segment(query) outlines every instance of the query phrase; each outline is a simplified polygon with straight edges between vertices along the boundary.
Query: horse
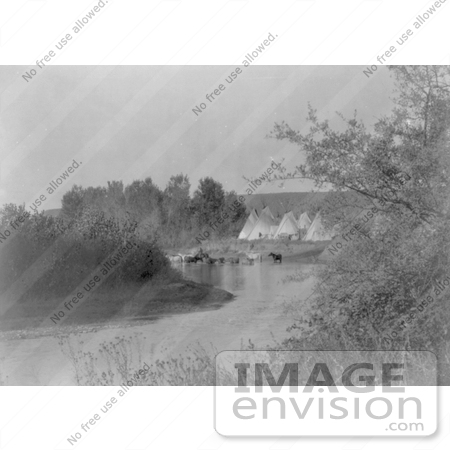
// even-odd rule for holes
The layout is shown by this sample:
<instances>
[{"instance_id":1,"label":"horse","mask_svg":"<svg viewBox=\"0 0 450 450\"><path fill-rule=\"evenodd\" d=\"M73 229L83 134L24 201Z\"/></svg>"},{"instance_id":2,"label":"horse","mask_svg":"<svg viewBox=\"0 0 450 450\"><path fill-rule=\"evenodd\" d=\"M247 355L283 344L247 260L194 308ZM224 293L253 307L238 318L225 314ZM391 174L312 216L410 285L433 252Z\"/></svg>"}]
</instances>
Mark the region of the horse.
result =
<instances>
[{"instance_id":1,"label":"horse","mask_svg":"<svg viewBox=\"0 0 450 450\"><path fill-rule=\"evenodd\" d=\"M189 255L186 255L184 258L184 262L187 263L192 263L190 262L196 263L197 261L197 259L193 256Z\"/></svg>"},{"instance_id":2,"label":"horse","mask_svg":"<svg viewBox=\"0 0 450 450\"><path fill-rule=\"evenodd\" d=\"M203 262L204 261L204 257L199 254L195 254L193 258L194 258L196 263L199 261Z\"/></svg>"},{"instance_id":3,"label":"horse","mask_svg":"<svg viewBox=\"0 0 450 450\"><path fill-rule=\"evenodd\" d=\"M280 261L278 262L282 263L282 254L277 254L271 253L268 255L269 257L272 256L273 258L273 262Z\"/></svg>"},{"instance_id":4,"label":"horse","mask_svg":"<svg viewBox=\"0 0 450 450\"><path fill-rule=\"evenodd\" d=\"M208 254L203 252L204 251L200 251L193 257L197 260L195 262L199 261L204 262L204 259L210 258Z\"/></svg>"},{"instance_id":5,"label":"horse","mask_svg":"<svg viewBox=\"0 0 450 450\"><path fill-rule=\"evenodd\" d=\"M253 261L260 260L258 261L262 262L262 257L261 253L257 253L251 252L246 254L247 259L252 259Z\"/></svg>"}]
</instances>

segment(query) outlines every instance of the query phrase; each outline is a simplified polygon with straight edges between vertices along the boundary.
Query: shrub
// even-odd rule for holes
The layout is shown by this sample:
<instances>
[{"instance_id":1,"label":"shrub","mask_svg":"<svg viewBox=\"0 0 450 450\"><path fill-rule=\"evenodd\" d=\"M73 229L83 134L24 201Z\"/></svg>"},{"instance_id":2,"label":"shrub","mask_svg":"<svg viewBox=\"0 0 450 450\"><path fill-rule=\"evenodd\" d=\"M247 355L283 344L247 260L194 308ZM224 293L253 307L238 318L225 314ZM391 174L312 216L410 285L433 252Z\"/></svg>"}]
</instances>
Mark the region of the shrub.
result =
<instances>
[{"instance_id":1,"label":"shrub","mask_svg":"<svg viewBox=\"0 0 450 450\"><path fill-rule=\"evenodd\" d=\"M29 298L44 297L46 298L68 294L87 279L101 273L103 263L112 260L113 270L103 273L107 278L102 284L102 288L120 284L145 282L157 275L170 270L170 265L155 240L145 241L139 238L133 233L123 233L112 220L97 215L93 218L93 222L79 223L75 220L63 226L56 220L37 214L30 218L29 223L13 236L1 250L0 271L0 293L7 291L21 277L26 275L28 288L23 288L22 300Z\"/></svg>"}]
</instances>

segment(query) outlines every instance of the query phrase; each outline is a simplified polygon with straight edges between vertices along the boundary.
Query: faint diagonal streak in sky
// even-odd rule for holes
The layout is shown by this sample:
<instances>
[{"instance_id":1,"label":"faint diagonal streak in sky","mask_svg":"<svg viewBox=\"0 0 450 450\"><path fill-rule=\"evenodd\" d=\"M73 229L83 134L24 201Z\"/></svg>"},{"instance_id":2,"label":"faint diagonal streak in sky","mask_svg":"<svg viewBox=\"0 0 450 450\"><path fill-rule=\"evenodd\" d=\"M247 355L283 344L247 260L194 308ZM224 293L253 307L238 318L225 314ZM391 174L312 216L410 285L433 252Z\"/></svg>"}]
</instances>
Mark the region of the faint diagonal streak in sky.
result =
<instances>
[{"instance_id":1,"label":"faint diagonal streak in sky","mask_svg":"<svg viewBox=\"0 0 450 450\"><path fill-rule=\"evenodd\" d=\"M35 129L40 128L31 134L21 143L20 148L13 151L5 158L1 167L2 175L3 179L14 175L14 170L18 170L20 163L27 158L34 148L38 144L48 135L47 128L55 129L91 92L96 87L114 70L115 66L98 66L94 73L89 78L90 84L83 84L73 92L53 111L54 118L50 124L46 123L46 117ZM158 28L158 26L180 5L178 4L146 35L148 36ZM99 71L104 73L102 77L96 77Z\"/></svg>"},{"instance_id":2,"label":"faint diagonal streak in sky","mask_svg":"<svg viewBox=\"0 0 450 450\"><path fill-rule=\"evenodd\" d=\"M35 129L36 131L21 142L19 149L12 150L9 155L4 161L0 169L3 173L1 174L3 178L14 175L13 170L18 169L21 162L26 159L36 145L40 143L47 135L48 128L53 129L62 122L73 109L85 98L114 70L114 66L107 66L103 69L99 69L106 72L100 77L98 77L97 69L89 78L88 83L85 83L75 91L63 102L62 106L56 107L52 113L55 117L51 125L44 123L45 118ZM177 1L177 6L156 25L146 36L146 38L180 5ZM225 4L219 11L214 14L211 20L226 6ZM189 39L177 53L183 49L190 41ZM171 79L177 74L173 73ZM178 66L178 72L182 66ZM167 63L175 56L174 54ZM141 20L138 25L143 22ZM215 34L221 30L219 29ZM108 54L104 59L110 55Z\"/></svg>"},{"instance_id":3,"label":"faint diagonal streak in sky","mask_svg":"<svg viewBox=\"0 0 450 450\"><path fill-rule=\"evenodd\" d=\"M192 120L192 114L191 110L187 110L183 116L174 124L170 128L169 133L165 133L157 142L153 144L151 149L146 152L134 163L132 167L127 170L126 174L138 174L138 176L143 176L145 172L141 168L147 164L154 164L176 141L182 135L196 123L196 122ZM228 66L227 69L217 80L209 89L216 87L218 82L223 80L229 72ZM213 155L220 154L220 149L224 148L229 139L220 145L218 149L209 153ZM282 13L278 19L273 23L275 24L291 7L289 7L286 11ZM159 153L155 155L155 147L159 146L163 148L157 152ZM198 172L207 162L203 162L200 166L196 167ZM172 138L167 142L164 142L167 134ZM144 165L143 158L148 158ZM266 163L261 164L261 168L265 167ZM251 133L247 132L245 137ZM298 20L296 18L294 25ZM229 153L224 156L229 156L230 152ZM311 5L306 11L310 9ZM243 128L241 125L239 129ZM196 56L195 54L191 59Z\"/></svg>"},{"instance_id":4,"label":"faint diagonal streak in sky","mask_svg":"<svg viewBox=\"0 0 450 450\"><path fill-rule=\"evenodd\" d=\"M29 87L28 83L25 83L20 76L16 81L9 86L16 86L19 88L12 89L13 93L8 95L7 91L9 90L9 87L5 88L0 94L1 101L0 104L0 113L3 113L9 106L15 102L22 93L24 91ZM65 25L64 27L49 44L45 46L39 55L46 54L50 46L57 41L58 37L62 35L64 31L70 30L73 23L72 20L70 25ZM90 10L87 8L83 8L77 16L77 17L81 16L84 12ZM104 14L96 18L96 22L101 21L105 14ZM55 62L60 55L60 53L57 53L55 57L51 59ZM111 4L108 6L108 10L112 8L114 4L111 0ZM96 5L98 0L94 0L94 2Z\"/></svg>"},{"instance_id":5,"label":"faint diagonal streak in sky","mask_svg":"<svg viewBox=\"0 0 450 450\"><path fill-rule=\"evenodd\" d=\"M283 96L283 101L289 95L298 87L294 83L290 85L291 80L290 79L294 77L291 75L284 83L280 85L277 91ZM319 47L329 38L332 34L346 19L344 19L341 23L336 26L331 33L330 33L316 45L316 47L303 59L302 63ZM297 23L300 18L304 16L308 10L312 7L315 2L308 8L304 12L301 17L295 20L284 32L284 34L296 23ZM224 154L223 150L224 144L222 144L214 153L220 155ZM226 157L230 156L230 154L226 154L216 165L214 169L217 169L218 166L222 164ZM346 17L347 19L359 6L359 5L353 9ZM261 166L261 170L264 168L266 163L264 162ZM283 92L286 88L290 89L286 92ZM274 110L275 106L270 111L271 114ZM370 15L373 14L374 10L372 10ZM266 117L270 114L267 112ZM366 84L368 83L364 83L363 88ZM282 102L280 101L276 106ZM281 38L282 36L278 37Z\"/></svg>"}]
</instances>

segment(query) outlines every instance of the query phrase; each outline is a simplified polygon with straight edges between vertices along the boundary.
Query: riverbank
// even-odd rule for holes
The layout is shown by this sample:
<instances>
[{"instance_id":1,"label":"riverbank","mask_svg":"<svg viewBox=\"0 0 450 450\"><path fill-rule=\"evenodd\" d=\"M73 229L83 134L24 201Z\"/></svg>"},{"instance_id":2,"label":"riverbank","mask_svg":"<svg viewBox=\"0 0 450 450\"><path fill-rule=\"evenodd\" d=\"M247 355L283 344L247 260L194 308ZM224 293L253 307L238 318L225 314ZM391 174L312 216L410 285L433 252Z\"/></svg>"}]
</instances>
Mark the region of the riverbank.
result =
<instances>
[{"instance_id":1,"label":"riverbank","mask_svg":"<svg viewBox=\"0 0 450 450\"><path fill-rule=\"evenodd\" d=\"M6 385L98 385L103 372L108 373L108 358L104 351L105 345L115 355L122 355L139 366L139 357L151 365L163 361L176 366L173 373L178 377L172 384L179 385L189 384L188 374L176 370L180 362L188 363L187 356L195 358L198 351L206 350L212 356L224 350L248 349L249 345L259 349L275 346L291 335L287 330L293 323L294 319L291 305L295 306L296 315L301 315L303 308L308 306L315 281L314 276L303 279L287 279L300 273L307 274L314 271L315 264L303 263L288 258L281 264L274 264L268 258L253 266L237 265L184 264L177 267L189 281L160 279L158 286L147 283L139 285L143 290L130 295L130 291L125 289L109 293L109 298L102 299L92 296L92 300L113 302L121 297L127 301L127 309L123 311L123 316L132 318L111 317L108 321L98 322L91 319L89 323L14 330L3 333L3 338L0 342L0 358L2 365L0 372L0 384L3 375ZM175 296L179 301L171 308L172 312L149 315L141 314L140 304L158 312L157 303L176 300L168 295ZM118 368L114 362L111 369L116 373ZM70 348L74 357L70 357Z\"/></svg>"},{"instance_id":2,"label":"riverbank","mask_svg":"<svg viewBox=\"0 0 450 450\"><path fill-rule=\"evenodd\" d=\"M181 279L168 282L161 280L147 283L124 286L113 291L100 292L91 296L88 300L78 306L62 323L54 324L47 319L55 309L59 309L65 298L43 299L36 299L23 305L17 305L3 317L0 323L0 340L35 338L43 336L55 336L61 334L95 331L104 328L118 328L153 322L163 317L174 314L182 314L217 309L233 300L233 295L229 292L201 283Z\"/></svg>"}]
</instances>

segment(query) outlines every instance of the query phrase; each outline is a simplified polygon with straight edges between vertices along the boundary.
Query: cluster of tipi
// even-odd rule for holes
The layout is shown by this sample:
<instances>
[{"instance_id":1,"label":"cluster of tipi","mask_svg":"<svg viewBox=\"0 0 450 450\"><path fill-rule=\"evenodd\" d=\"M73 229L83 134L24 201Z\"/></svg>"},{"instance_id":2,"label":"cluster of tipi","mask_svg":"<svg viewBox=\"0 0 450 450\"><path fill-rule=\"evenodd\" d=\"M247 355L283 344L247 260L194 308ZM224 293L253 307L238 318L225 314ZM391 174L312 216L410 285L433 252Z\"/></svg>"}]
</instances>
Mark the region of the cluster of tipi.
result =
<instances>
[{"instance_id":1,"label":"cluster of tipi","mask_svg":"<svg viewBox=\"0 0 450 450\"><path fill-rule=\"evenodd\" d=\"M288 238L292 240L318 241L327 240L331 240L332 236L324 227L321 220L320 213L317 213L313 221L309 217L307 212L303 212L297 220L292 211L285 213L279 225L268 206L261 211L259 217L255 209L252 210L243 228L238 237L238 239L254 240L259 239L275 239Z\"/></svg>"}]
</instances>

